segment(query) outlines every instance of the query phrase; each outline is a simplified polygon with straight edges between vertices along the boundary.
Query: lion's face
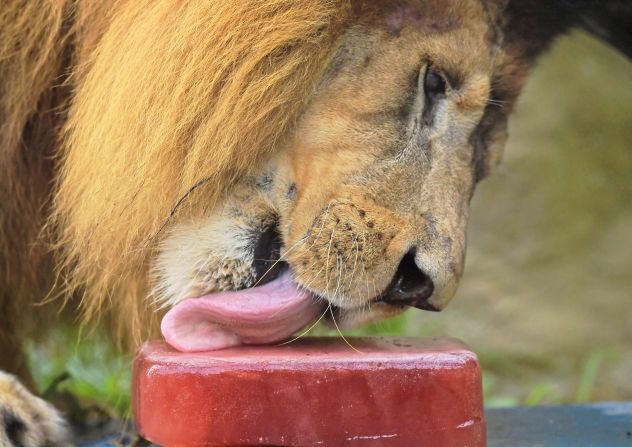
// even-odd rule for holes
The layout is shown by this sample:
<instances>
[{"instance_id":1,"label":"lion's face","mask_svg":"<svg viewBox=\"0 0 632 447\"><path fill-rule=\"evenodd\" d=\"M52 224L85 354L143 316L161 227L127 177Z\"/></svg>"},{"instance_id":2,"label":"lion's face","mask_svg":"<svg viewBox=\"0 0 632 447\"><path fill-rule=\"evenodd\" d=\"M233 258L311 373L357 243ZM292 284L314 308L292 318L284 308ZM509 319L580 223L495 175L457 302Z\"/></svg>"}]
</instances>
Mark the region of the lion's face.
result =
<instances>
[{"instance_id":1,"label":"lion's face","mask_svg":"<svg viewBox=\"0 0 632 447\"><path fill-rule=\"evenodd\" d=\"M345 33L310 104L273 158L240 182L215 210L204 218L176 225L163 243L154 265L157 296L167 304L219 290L238 290L271 281L288 268L297 284L329 302L347 326L394 315L408 306L441 311L453 296L463 271L469 203L481 164L493 165L499 154L475 155L474 134L489 100L494 64L488 26L482 7L474 3L457 14L438 7L421 15L411 6L397 6L379 19L367 17Z\"/></svg>"}]
</instances>

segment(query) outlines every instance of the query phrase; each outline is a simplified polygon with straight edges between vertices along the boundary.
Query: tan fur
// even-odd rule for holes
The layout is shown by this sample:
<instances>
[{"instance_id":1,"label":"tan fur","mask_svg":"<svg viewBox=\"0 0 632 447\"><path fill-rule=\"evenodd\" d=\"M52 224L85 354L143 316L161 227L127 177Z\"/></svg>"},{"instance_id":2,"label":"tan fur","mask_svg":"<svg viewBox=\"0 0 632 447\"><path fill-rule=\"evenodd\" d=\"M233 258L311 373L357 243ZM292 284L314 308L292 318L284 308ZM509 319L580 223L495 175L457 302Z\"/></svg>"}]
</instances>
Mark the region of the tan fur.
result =
<instances>
[{"instance_id":1,"label":"tan fur","mask_svg":"<svg viewBox=\"0 0 632 447\"><path fill-rule=\"evenodd\" d=\"M407 92L410 72L424 60L463 76L464 85L453 91L436 134L438 147L446 147L441 138L451 120L469 130L481 115L498 67L507 72L522 72L512 63L494 65L506 57L488 42L495 13L476 0L427 1L257 0L194 2L166 0L46 0L10 0L0 13L0 190L2 211L0 215L0 305L3 311L0 350L20 351L13 348L30 328L25 322L38 312L23 313L24 306L45 301L59 308L59 298L74 299L86 322L106 316L119 336L138 343L154 331L160 314L149 296L149 265L175 224L208 217L234 184L280 149L291 156L291 174L299 188L298 211L281 211L284 226L294 219L293 231L304 231L332 196L328 188L370 165L383 149L400 144L401 122L376 119L399 104ZM464 250L463 230L472 183L466 156L457 175L450 168L430 169L433 185L464 183L441 199L451 201L445 211L442 233L459 232L452 253L437 265L438 252L427 251L424 266L436 274L449 296L455 288L461 267L447 268ZM367 201L367 210L376 215L376 232L390 238L396 228L417 225L420 209L411 221L410 210L390 209L372 196L346 192L343 202ZM364 254L375 259L375 285L362 287L367 296L383 287L396 265L385 267L379 257L386 256L395 264L407 244L404 236L399 246ZM403 185L412 174L393 170L383 174L383 184L373 193L391 198L410 193ZM482 118L490 129L482 134L488 147L505 135L493 119ZM426 208L439 205L438 198L426 191ZM284 236L288 246L304 235L288 232ZM481 162L486 167L498 159L496 150ZM327 175L332 181L322 188L314 179ZM12 355L15 370L23 370L19 356ZM362 224L354 221L349 224L363 235ZM173 278L183 267L160 276ZM295 267L301 270L298 249ZM368 247L382 245L370 239Z\"/></svg>"},{"instance_id":2,"label":"tan fur","mask_svg":"<svg viewBox=\"0 0 632 447\"><path fill-rule=\"evenodd\" d=\"M138 341L151 320L146 303L145 262L175 204L191 186L206 178L209 184L187 198L185 214L204 212L233 180L271 151L304 107L332 49L345 9L335 2L278 0L274 1L204 2L142 1L114 1L105 9L100 2L47 1L42 9L37 2L11 2L1 16L2 46L3 93L0 98L4 118L0 156L5 160L19 155L21 131L36 109L38 98L59 78L61 53L68 38L63 26L64 15L78 17L74 30L78 49L69 81L74 93L65 130L51 224L67 293L78 291L83 294L81 305L87 318L98 316L112 307L123 332ZM3 248L3 260L27 251L25 245L34 242L32 237L24 244ZM8 184L10 198L23 205L17 185ZM3 246L17 236L18 229L7 230L8 224L0 229L13 232L0 238ZM28 41L40 54L34 58L30 46L15 43ZM54 140L36 143L54 147ZM16 165L11 161L1 164L5 169ZM2 179L16 179L13 172ZM28 30L43 30L29 36ZM99 39L101 29L108 31Z\"/></svg>"},{"instance_id":3,"label":"tan fur","mask_svg":"<svg viewBox=\"0 0 632 447\"><path fill-rule=\"evenodd\" d=\"M235 268L231 282L220 283L208 275L209 271L221 278L226 261L250 264L253 253L243 244L245 228L257 235L262 222L274 215L284 244L281 259L287 263L297 283L345 311L339 315L350 325L394 314L396 310L374 302L390 284L404 255L413 250L418 268L429 275L435 285L431 305L438 309L445 307L453 295L463 270L468 205L474 186L475 161L470 138L486 109L496 52L487 44L489 24L479 3L458 1L451 3L406 3L389 8L376 17L369 13L341 36L339 48L324 78L290 136L280 144L279 155L271 159L260 175L271 183L270 187L257 186L258 181L245 178L222 206L195 219L193 223L173 226L154 263L156 299L165 305L215 291L241 289L255 279ZM432 113L434 122L421 125L421 112L425 105L423 75L431 64L451 76L453 84ZM421 8L425 22L418 23L411 7ZM224 246L241 247L239 255ZM411 14L400 18L401 8ZM420 85L410 86L411 77Z\"/></svg>"},{"instance_id":4,"label":"tan fur","mask_svg":"<svg viewBox=\"0 0 632 447\"><path fill-rule=\"evenodd\" d=\"M56 252L57 290L48 295L77 296L87 320L111 312L120 334L139 341L155 327L155 309L146 303L148 260L163 235L161 231L177 217L191 218L209 213L219 196L237 179L280 146L313 94L350 21L379 28L385 10L395 8L388 3L302 0L210 2L51 0L40 2L11 0L0 16L2 39L0 54L2 132L0 150L3 205L0 246L5 264L0 276L12 298L2 300L3 306L13 306L13 315L28 301L46 296L51 284L43 280L41 289L31 287L35 272L53 270L44 241L52 241ZM440 58L448 49L442 39L428 39L428 53ZM481 18L476 2L459 2L462 18L473 12L472 24ZM441 14L444 7L429 3L427 14ZM465 61L446 57L446 63L458 66ZM370 103L359 99L357 107L371 107ZM52 198L49 186L52 181L57 185ZM401 26L399 17L387 26ZM47 219L48 232L41 237Z\"/></svg>"},{"instance_id":5,"label":"tan fur","mask_svg":"<svg viewBox=\"0 0 632 447\"><path fill-rule=\"evenodd\" d=\"M366 68L374 74L371 82L394 88L362 88L356 78L343 75L330 86L330 97L319 85L331 60L351 25L397 35L419 6L413 1L400 3L296 0L186 2L137 0L49 0L42 3L26 0L11 0L1 13L0 84L0 143L2 211L0 218L0 248L4 264L0 273L6 296L0 301L9 315L16 315L25 303L50 298L75 296L86 320L110 314L117 333L137 342L156 328L157 310L147 301L149 260L168 229L179 218L193 219L210 213L220 196L247 172L286 143L290 131L315 94L323 94L321 103L337 104L335 127L349 119L350 131L358 119L340 108L370 111L397 101L407 81L392 76L387 65L404 66L417 63L416 57L429 57L448 68L471 72L472 52L490 53L483 39L489 24L478 1L428 2L422 7L423 20L412 23L426 39L415 51L414 37L402 37L411 51L394 46L383 53L393 61ZM460 110L477 112L486 99L487 85L484 75L475 88L481 93L454 98ZM340 165L362 166L362 153L350 152ZM362 34L354 45L360 49L376 38ZM53 290L45 273L54 270L59 274ZM341 88L350 99L346 103L335 98ZM382 141L387 141L394 130L383 127ZM369 122L362 124L368 133L377 131ZM302 154L303 168L310 166L308 155ZM354 131L345 138L364 138ZM479 36L474 40L467 40L472 32ZM50 260L49 241L55 257ZM380 99L384 92L395 96Z\"/></svg>"},{"instance_id":6,"label":"tan fur","mask_svg":"<svg viewBox=\"0 0 632 447\"><path fill-rule=\"evenodd\" d=\"M413 252L415 268L434 282L429 304L439 310L451 300L463 270L466 225L475 184L498 163L506 133L506 120L536 51L510 33L514 23L503 19L505 0L6 0L0 8L0 367L27 376L20 343L46 320L54 321L63 304L80 311L85 323L104 318L113 324L113 334L136 343L155 331L161 308L211 291L240 289L256 284L255 245L266 227L274 226L282 240L280 260L287 263L298 285L337 306L339 317L352 325L396 314L404 305L378 302L404 258ZM0 376L0 407L27 408L20 417L31 425L38 403L8 376ZM449 85L432 107L424 88L424 75L435 69ZM59 427L56 413L46 414L44 420ZM29 447L41 432L29 430ZM55 443L55 432L42 435Z\"/></svg>"}]
</instances>

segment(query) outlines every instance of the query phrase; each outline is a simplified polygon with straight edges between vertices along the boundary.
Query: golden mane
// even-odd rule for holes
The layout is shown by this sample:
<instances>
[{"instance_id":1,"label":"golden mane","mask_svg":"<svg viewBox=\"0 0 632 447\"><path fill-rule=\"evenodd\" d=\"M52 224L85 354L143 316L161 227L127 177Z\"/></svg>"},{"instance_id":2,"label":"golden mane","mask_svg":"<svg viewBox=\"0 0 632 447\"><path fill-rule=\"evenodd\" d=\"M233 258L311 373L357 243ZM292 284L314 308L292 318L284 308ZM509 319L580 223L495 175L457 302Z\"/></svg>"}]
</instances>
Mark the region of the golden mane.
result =
<instances>
[{"instance_id":1,"label":"golden mane","mask_svg":"<svg viewBox=\"0 0 632 447\"><path fill-rule=\"evenodd\" d=\"M72 89L56 165L55 189L48 223L67 295L81 293L81 307L87 320L110 313L119 332L140 341L155 324L155 311L146 299L146 264L165 224L172 218L206 212L233 182L274 150L307 104L331 56L349 9L348 2L313 0L243 0L194 2L167 0L58 1L12 0L0 17L3 42L7 31L16 37L0 49L0 68L12 70L9 88L18 88L18 93L0 92L0 111L9 115L0 150L0 160L18 153L20 133L36 108L38 98L56 82L65 46L71 46L72 55L65 71ZM0 249L6 251L2 244L13 236L0 234ZM26 71L35 79L18 79ZM11 67L21 60L30 66ZM17 16L23 23L11 27ZM31 61L34 52L42 57Z\"/></svg>"}]
</instances>

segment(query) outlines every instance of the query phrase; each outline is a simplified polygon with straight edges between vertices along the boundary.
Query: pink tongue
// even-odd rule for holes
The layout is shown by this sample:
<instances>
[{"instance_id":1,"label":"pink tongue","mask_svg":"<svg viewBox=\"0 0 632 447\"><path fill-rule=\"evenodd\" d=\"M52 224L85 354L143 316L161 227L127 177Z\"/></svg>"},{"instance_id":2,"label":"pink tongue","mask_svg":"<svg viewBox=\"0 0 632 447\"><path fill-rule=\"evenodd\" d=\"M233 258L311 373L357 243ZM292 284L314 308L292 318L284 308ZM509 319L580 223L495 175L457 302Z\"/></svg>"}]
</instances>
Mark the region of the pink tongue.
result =
<instances>
[{"instance_id":1,"label":"pink tongue","mask_svg":"<svg viewBox=\"0 0 632 447\"><path fill-rule=\"evenodd\" d=\"M161 323L162 333L167 343L178 350L188 352L220 349L241 344L264 344L284 340L316 318L324 309L323 304L317 302L309 292L299 290L288 271L276 279L262 286L234 292L221 292L182 301L168 311Z\"/></svg>"}]
</instances>

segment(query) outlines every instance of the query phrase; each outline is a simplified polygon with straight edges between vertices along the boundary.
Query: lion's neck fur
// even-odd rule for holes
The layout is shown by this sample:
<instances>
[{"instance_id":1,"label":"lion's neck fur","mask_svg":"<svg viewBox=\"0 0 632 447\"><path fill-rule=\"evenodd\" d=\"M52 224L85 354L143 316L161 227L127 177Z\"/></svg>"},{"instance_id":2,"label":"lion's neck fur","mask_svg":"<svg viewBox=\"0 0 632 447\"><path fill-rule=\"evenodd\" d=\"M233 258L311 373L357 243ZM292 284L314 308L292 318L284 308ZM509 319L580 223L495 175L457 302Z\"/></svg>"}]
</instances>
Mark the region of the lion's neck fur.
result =
<instances>
[{"instance_id":1,"label":"lion's neck fur","mask_svg":"<svg viewBox=\"0 0 632 447\"><path fill-rule=\"evenodd\" d=\"M139 341L152 326L151 308L145 301L144 269L156 235L171 214L175 203L196 183L205 185L189 195L180 215L207 210L232 180L274 149L305 106L329 58L346 11L346 2L307 0L176 2L168 0L72 1L11 1L0 13L0 186L3 199L0 227L0 252L5 263L20 257L24 271L33 270L32 244L41 241L43 227L54 249L62 292L80 297L80 305L86 318L96 317L113 308L121 332ZM43 132L37 140L24 131L44 118L54 121L54 131ZM15 265L0 268L0 282L15 277ZM24 235L23 222L31 222L33 228ZM43 261L48 250L41 248L38 259ZM52 92L59 92L56 98L46 101Z\"/></svg>"}]
</instances>

